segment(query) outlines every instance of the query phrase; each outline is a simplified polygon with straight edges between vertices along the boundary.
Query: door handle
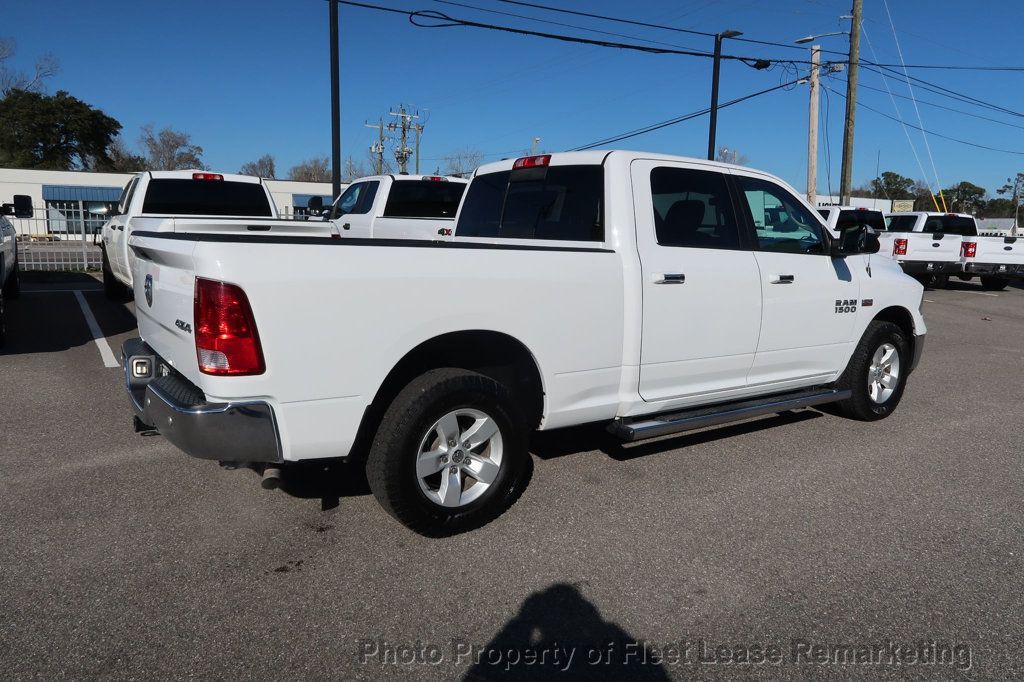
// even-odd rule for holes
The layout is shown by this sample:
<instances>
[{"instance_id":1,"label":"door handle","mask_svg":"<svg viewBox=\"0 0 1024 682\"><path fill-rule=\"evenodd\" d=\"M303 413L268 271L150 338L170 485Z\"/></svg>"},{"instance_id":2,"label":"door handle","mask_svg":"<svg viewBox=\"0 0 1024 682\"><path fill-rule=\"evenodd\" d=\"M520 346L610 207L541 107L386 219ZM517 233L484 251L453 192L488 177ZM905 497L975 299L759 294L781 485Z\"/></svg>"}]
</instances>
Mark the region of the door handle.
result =
<instances>
[{"instance_id":1,"label":"door handle","mask_svg":"<svg viewBox=\"0 0 1024 682\"><path fill-rule=\"evenodd\" d=\"M341 227L345 230L349 230L351 227L350 223L344 223Z\"/></svg>"},{"instance_id":2,"label":"door handle","mask_svg":"<svg viewBox=\"0 0 1024 682\"><path fill-rule=\"evenodd\" d=\"M775 284L789 284L795 282L795 276L790 274L785 274L783 275L775 275L771 276L770 283Z\"/></svg>"},{"instance_id":3,"label":"door handle","mask_svg":"<svg viewBox=\"0 0 1024 682\"><path fill-rule=\"evenodd\" d=\"M654 283L659 284L678 284L685 283L685 274L681 273L665 273L660 276L660 278L655 278Z\"/></svg>"}]
</instances>

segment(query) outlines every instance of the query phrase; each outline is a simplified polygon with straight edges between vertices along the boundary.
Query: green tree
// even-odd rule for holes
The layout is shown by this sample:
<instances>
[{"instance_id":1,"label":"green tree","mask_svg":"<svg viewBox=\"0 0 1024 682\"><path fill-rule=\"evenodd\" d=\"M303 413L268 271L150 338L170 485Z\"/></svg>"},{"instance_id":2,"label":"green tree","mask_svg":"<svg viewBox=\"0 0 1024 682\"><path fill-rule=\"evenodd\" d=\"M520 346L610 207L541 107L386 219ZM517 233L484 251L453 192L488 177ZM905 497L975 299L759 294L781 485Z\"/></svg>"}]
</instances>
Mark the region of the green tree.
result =
<instances>
[{"instance_id":1,"label":"green tree","mask_svg":"<svg viewBox=\"0 0 1024 682\"><path fill-rule=\"evenodd\" d=\"M35 169L70 170L82 169L91 170L108 167L111 162L108 150L122 126L118 121L64 91L59 91L53 96L14 88L0 102L0 166Z\"/></svg>"},{"instance_id":2,"label":"green tree","mask_svg":"<svg viewBox=\"0 0 1024 682\"><path fill-rule=\"evenodd\" d=\"M986 190L968 181L961 181L955 185L942 191L948 207L952 211L966 213L976 213L985 203Z\"/></svg>"},{"instance_id":3,"label":"green tree","mask_svg":"<svg viewBox=\"0 0 1024 682\"><path fill-rule=\"evenodd\" d=\"M904 200L914 198L913 188L916 182L912 179L891 171L885 171L879 177L872 180L870 185L874 198L883 198L893 200Z\"/></svg>"},{"instance_id":4,"label":"green tree","mask_svg":"<svg viewBox=\"0 0 1024 682\"><path fill-rule=\"evenodd\" d=\"M1024 172L1019 172L1013 177L1007 179L1007 183L996 190L997 194L1009 194L1011 203L1013 207L1012 212L1012 216L1016 221L1018 217L1018 213L1021 202L1022 194L1024 194Z\"/></svg>"},{"instance_id":5,"label":"green tree","mask_svg":"<svg viewBox=\"0 0 1024 682\"><path fill-rule=\"evenodd\" d=\"M992 198L987 201L982 209L979 213L980 217L991 218L1006 218L1013 217L1014 211L1014 205L1012 201L1005 198Z\"/></svg>"}]
</instances>

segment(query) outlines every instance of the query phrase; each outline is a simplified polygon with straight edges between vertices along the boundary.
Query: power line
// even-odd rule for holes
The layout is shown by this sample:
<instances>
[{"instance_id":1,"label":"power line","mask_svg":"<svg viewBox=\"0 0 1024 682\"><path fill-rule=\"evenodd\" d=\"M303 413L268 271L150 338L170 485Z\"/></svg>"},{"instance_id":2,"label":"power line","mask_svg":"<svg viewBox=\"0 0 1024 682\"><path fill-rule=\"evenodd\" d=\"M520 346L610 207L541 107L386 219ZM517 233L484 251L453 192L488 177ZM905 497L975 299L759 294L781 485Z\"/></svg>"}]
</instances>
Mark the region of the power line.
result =
<instances>
[{"instance_id":1,"label":"power line","mask_svg":"<svg viewBox=\"0 0 1024 682\"><path fill-rule=\"evenodd\" d=\"M904 123L909 127L913 128L934 136L969 146L990 151L1024 156L1024 151L1001 149L949 136L921 128L910 123ZM876 109L862 102L858 101L857 105L891 120L899 122L899 119ZM845 95L826 86L833 93L845 98Z\"/></svg>"},{"instance_id":2,"label":"power line","mask_svg":"<svg viewBox=\"0 0 1024 682\"><path fill-rule=\"evenodd\" d=\"M605 138L595 142L570 149L569 151L582 151L617 142L668 127L679 123L697 118L710 113L710 107L706 107L700 110L664 121L639 128L620 134ZM759 91L719 104L717 109L722 109L762 95L794 85L800 81L798 79Z\"/></svg>"},{"instance_id":3,"label":"power line","mask_svg":"<svg viewBox=\"0 0 1024 682\"><path fill-rule=\"evenodd\" d=\"M1024 130L1024 126L1015 124L963 110L924 100L918 99L918 103L924 105L933 107L975 118L1022 130ZM891 92L890 90L879 88L862 83L860 83L859 87L881 93L887 93L893 97L909 100L909 96L898 93ZM881 74L884 81L885 75Z\"/></svg>"},{"instance_id":4,"label":"power line","mask_svg":"<svg viewBox=\"0 0 1024 682\"><path fill-rule=\"evenodd\" d=\"M898 76L902 79L907 79L918 85L919 88L938 94L951 97L965 103L971 104L1018 117L1024 117L1024 113L1012 110L992 103L985 100L961 93L932 82L913 76L908 76L888 66L862 60L862 67L879 74L886 72Z\"/></svg>"}]
</instances>

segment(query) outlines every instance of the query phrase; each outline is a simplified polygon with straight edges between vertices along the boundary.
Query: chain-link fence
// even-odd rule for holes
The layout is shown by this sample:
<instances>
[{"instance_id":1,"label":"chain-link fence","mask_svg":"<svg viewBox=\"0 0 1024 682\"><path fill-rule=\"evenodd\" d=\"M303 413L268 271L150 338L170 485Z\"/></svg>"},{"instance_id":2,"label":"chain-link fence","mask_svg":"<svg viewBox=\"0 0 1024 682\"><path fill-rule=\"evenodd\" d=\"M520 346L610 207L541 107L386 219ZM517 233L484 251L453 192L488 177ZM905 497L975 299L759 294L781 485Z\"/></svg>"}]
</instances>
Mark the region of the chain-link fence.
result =
<instances>
[{"instance_id":1,"label":"chain-link fence","mask_svg":"<svg viewBox=\"0 0 1024 682\"><path fill-rule=\"evenodd\" d=\"M34 206L34 217L30 219L9 218L17 230L19 268L23 270L73 271L101 268L101 253L97 236L112 207L109 202L72 200L62 201L46 201L44 206Z\"/></svg>"}]
</instances>

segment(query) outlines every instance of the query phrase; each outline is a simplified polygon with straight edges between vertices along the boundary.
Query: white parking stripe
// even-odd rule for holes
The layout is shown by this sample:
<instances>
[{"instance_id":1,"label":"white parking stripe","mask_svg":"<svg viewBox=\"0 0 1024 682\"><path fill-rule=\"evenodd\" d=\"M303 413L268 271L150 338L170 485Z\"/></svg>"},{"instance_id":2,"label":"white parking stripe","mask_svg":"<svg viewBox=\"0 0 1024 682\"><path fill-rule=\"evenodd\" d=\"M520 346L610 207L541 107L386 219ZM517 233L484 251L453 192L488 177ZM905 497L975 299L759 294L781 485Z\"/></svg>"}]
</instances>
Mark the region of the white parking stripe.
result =
<instances>
[{"instance_id":1,"label":"white parking stripe","mask_svg":"<svg viewBox=\"0 0 1024 682\"><path fill-rule=\"evenodd\" d=\"M120 366L111 349L83 295L80 290L74 290L75 297L81 308L87 324L106 368L116 368Z\"/></svg>"}]
</instances>

